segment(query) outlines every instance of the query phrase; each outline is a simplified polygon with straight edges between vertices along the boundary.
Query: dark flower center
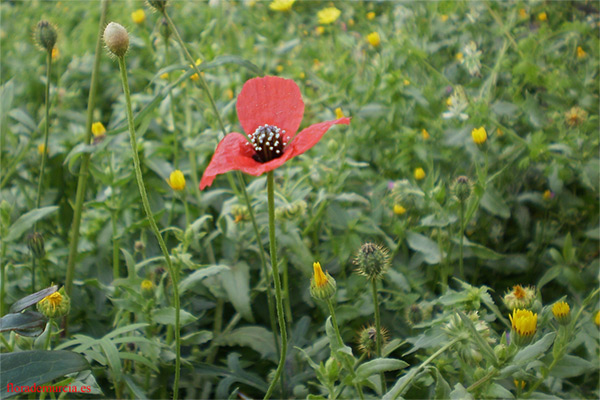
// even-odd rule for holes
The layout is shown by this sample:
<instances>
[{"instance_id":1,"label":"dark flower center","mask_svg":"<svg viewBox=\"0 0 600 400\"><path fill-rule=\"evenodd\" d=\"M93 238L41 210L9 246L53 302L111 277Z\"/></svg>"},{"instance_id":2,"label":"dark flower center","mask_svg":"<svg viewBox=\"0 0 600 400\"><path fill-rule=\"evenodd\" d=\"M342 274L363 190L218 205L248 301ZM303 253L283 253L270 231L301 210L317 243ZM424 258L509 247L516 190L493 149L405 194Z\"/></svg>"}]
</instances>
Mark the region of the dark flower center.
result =
<instances>
[{"instance_id":1,"label":"dark flower center","mask_svg":"<svg viewBox=\"0 0 600 400\"><path fill-rule=\"evenodd\" d=\"M267 124L258 127L250 136L250 145L252 145L255 151L253 158L257 161L263 163L276 159L283 155L285 147L289 140L289 136L286 135L286 131L279 128L276 126Z\"/></svg>"}]
</instances>

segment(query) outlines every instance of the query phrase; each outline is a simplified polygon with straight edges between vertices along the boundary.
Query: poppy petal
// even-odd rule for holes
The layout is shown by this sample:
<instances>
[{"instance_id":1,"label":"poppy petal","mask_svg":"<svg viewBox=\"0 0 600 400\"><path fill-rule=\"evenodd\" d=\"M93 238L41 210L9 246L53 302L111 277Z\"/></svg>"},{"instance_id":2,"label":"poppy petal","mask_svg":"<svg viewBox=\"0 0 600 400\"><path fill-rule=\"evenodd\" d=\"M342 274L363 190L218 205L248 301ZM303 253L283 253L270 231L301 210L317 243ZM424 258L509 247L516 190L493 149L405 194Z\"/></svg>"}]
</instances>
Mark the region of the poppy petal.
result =
<instances>
[{"instance_id":1,"label":"poppy petal","mask_svg":"<svg viewBox=\"0 0 600 400\"><path fill-rule=\"evenodd\" d=\"M314 146L322 137L330 127L336 124L341 124L350 125L350 118L345 117L336 120L323 122L312 125L304 129L294 138L285 153L292 153L290 158L297 156L305 152Z\"/></svg>"},{"instance_id":2,"label":"poppy petal","mask_svg":"<svg viewBox=\"0 0 600 400\"><path fill-rule=\"evenodd\" d=\"M236 107L239 120L245 132L250 136L258 126L266 124L276 126L293 136L298 129L302 120L304 111L304 105L298 85L292 80L271 76L267 76L263 78L253 78L245 83L237 99Z\"/></svg>"}]
</instances>

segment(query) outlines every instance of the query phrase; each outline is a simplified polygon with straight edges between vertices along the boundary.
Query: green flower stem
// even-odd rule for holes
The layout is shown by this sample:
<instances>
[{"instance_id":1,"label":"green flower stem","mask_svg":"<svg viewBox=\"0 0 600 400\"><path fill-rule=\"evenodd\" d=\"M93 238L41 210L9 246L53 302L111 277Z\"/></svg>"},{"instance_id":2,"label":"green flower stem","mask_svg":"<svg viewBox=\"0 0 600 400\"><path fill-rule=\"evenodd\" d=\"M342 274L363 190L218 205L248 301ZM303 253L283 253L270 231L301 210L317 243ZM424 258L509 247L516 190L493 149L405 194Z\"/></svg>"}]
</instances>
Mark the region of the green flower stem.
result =
<instances>
[{"instance_id":1,"label":"green flower stem","mask_svg":"<svg viewBox=\"0 0 600 400\"><path fill-rule=\"evenodd\" d=\"M51 339L52 331L53 319L51 318L49 318L47 325L47 335L45 339L44 350L49 350L50 348Z\"/></svg>"},{"instance_id":2,"label":"green flower stem","mask_svg":"<svg viewBox=\"0 0 600 400\"><path fill-rule=\"evenodd\" d=\"M73 219L71 230L71 236L66 276L65 281L65 293L71 296L72 283L74 278L75 264L77 257L80 225L89 171L90 153L85 151L82 156L82 160L79 173ZM99 77L99 70L102 51L102 37L103 31L106 25L106 18L108 7L108 0L102 0L98 34L95 50L95 55L91 78L86 119L86 130L85 145L91 144L92 135L91 128L93 120L93 114Z\"/></svg>"},{"instance_id":3,"label":"green flower stem","mask_svg":"<svg viewBox=\"0 0 600 400\"><path fill-rule=\"evenodd\" d=\"M111 213L112 236L113 248L113 280L119 279L119 242L117 238L117 226L116 219L117 221L116 212L114 209Z\"/></svg>"},{"instance_id":4,"label":"green flower stem","mask_svg":"<svg viewBox=\"0 0 600 400\"><path fill-rule=\"evenodd\" d=\"M377 279L371 279L372 287L372 294L374 306L375 314L376 336L376 353L378 358L381 358L382 354L382 345L381 322L379 306L377 291ZM382 390L383 393L387 392L387 386L385 381L385 377L383 372L381 372L380 375Z\"/></svg>"},{"instance_id":5,"label":"green flower stem","mask_svg":"<svg viewBox=\"0 0 600 400\"><path fill-rule=\"evenodd\" d=\"M459 273L461 280L465 281L465 278L463 262L463 253L464 231L464 201L460 201L460 207L459 230Z\"/></svg>"},{"instance_id":6,"label":"green flower stem","mask_svg":"<svg viewBox=\"0 0 600 400\"><path fill-rule=\"evenodd\" d=\"M267 176L268 208L269 218L269 228L270 250L273 278L275 289L276 305L279 325L281 338L281 350L279 363L272 381L265 395L264 399L269 399L280 376L283 386L283 378L282 371L285 363L287 350L287 332L283 306L283 302L279 272L277 261L275 226L274 186L274 175L273 171L268 171Z\"/></svg>"},{"instance_id":7,"label":"green flower stem","mask_svg":"<svg viewBox=\"0 0 600 400\"><path fill-rule=\"evenodd\" d=\"M5 303L6 271L6 263L0 261L0 316L4 316L5 312L4 307L5 309ZM0 254L0 260L5 260L6 247L6 243L3 241L1 245Z\"/></svg>"},{"instance_id":8,"label":"green flower stem","mask_svg":"<svg viewBox=\"0 0 600 400\"><path fill-rule=\"evenodd\" d=\"M166 262L169 275L172 283L173 297L173 301L175 308L175 335L176 357L175 374L173 388L173 399L176 400L178 397L181 357L180 328L180 302L178 286L178 278L167 248L159 230L151 210L143 180L137 148L133 115L125 61L124 57L118 57L118 61L121 74L122 84L125 96L131 146L136 180L142 201L142 204L152 230L158 242Z\"/></svg>"},{"instance_id":9,"label":"green flower stem","mask_svg":"<svg viewBox=\"0 0 600 400\"><path fill-rule=\"evenodd\" d=\"M339 330L339 326L338 326L334 307L330 298L326 300L329 310L332 324L338 341L338 345L341 347L345 346ZM351 376L354 379L356 375L354 368L352 364L348 362L348 360L345 356L342 361L343 361ZM355 388L361 400L364 399L364 395L362 391L362 387L357 383L354 384Z\"/></svg>"},{"instance_id":10,"label":"green flower stem","mask_svg":"<svg viewBox=\"0 0 600 400\"><path fill-rule=\"evenodd\" d=\"M409 387L415 377L428 365L439 356L459 341L466 338L462 336L460 336L455 338L451 341L447 343L433 354L416 368L409 370L410 377L404 381L402 385L397 388L393 387L390 391L384 398L390 398L388 394L393 397L390 397L395 400L397 398L402 394L407 387Z\"/></svg>"}]
</instances>

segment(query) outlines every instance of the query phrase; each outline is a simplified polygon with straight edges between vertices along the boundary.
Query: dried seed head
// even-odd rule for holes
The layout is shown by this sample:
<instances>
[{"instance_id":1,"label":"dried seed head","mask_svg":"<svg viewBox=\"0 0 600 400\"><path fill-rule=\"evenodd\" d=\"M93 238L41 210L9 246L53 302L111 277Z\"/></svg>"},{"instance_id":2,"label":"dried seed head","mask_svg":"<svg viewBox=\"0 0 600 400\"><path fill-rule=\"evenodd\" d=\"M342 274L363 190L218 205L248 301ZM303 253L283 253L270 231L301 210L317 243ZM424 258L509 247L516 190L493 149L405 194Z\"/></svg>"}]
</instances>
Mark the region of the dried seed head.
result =
<instances>
[{"instance_id":1,"label":"dried seed head","mask_svg":"<svg viewBox=\"0 0 600 400\"><path fill-rule=\"evenodd\" d=\"M372 243L365 243L360 248L354 260L358 273L365 276L370 279L376 279L382 276L386 271L390 264L390 260L389 251L383 246Z\"/></svg>"},{"instance_id":2,"label":"dried seed head","mask_svg":"<svg viewBox=\"0 0 600 400\"><path fill-rule=\"evenodd\" d=\"M119 24L114 22L110 22L105 28L103 38L106 45L110 52L119 58L124 56L128 49L129 43L129 36L127 30L123 26Z\"/></svg>"},{"instance_id":3,"label":"dried seed head","mask_svg":"<svg viewBox=\"0 0 600 400\"><path fill-rule=\"evenodd\" d=\"M57 37L57 33L55 27L49 22L45 20L40 20L35 29L34 36L36 43L41 49L46 51L51 52L56 42Z\"/></svg>"}]
</instances>

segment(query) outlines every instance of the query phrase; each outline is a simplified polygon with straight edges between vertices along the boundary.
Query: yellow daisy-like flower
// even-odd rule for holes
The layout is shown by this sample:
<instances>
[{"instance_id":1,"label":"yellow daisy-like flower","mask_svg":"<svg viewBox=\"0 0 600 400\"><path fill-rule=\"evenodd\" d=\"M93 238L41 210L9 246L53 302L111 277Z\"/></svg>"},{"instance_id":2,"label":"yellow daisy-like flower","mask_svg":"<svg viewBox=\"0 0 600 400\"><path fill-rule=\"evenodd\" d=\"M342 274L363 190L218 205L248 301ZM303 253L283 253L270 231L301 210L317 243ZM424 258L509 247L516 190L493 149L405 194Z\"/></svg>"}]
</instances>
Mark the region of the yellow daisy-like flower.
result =
<instances>
[{"instance_id":1,"label":"yellow daisy-like flower","mask_svg":"<svg viewBox=\"0 0 600 400\"><path fill-rule=\"evenodd\" d=\"M45 151L47 154L47 151L44 144L39 144L37 148L38 153L39 155L43 155Z\"/></svg>"},{"instance_id":2,"label":"yellow daisy-like flower","mask_svg":"<svg viewBox=\"0 0 600 400\"><path fill-rule=\"evenodd\" d=\"M287 11L291 10L292 7L296 0L275 0L270 3L269 8L276 11Z\"/></svg>"},{"instance_id":3,"label":"yellow daisy-like flower","mask_svg":"<svg viewBox=\"0 0 600 400\"><path fill-rule=\"evenodd\" d=\"M147 280L143 280L140 285L141 290L152 290L154 287L154 285L152 281L145 279Z\"/></svg>"},{"instance_id":4,"label":"yellow daisy-like flower","mask_svg":"<svg viewBox=\"0 0 600 400\"><path fill-rule=\"evenodd\" d=\"M401 205L399 204L395 204L393 208L393 210L394 214L399 215L401 215L405 214L407 210Z\"/></svg>"},{"instance_id":5,"label":"yellow daisy-like flower","mask_svg":"<svg viewBox=\"0 0 600 400\"><path fill-rule=\"evenodd\" d=\"M199 79L199 77L197 73L195 73L189 78L194 81L200 80ZM197 59L195 63L197 67L199 65L203 62L201 59ZM190 65L190 68L193 68L193 65Z\"/></svg>"},{"instance_id":6,"label":"yellow daisy-like flower","mask_svg":"<svg viewBox=\"0 0 600 400\"><path fill-rule=\"evenodd\" d=\"M548 20L548 17L546 12L540 12L537 17L539 21L544 22Z\"/></svg>"},{"instance_id":7,"label":"yellow daisy-like flower","mask_svg":"<svg viewBox=\"0 0 600 400\"><path fill-rule=\"evenodd\" d=\"M46 303L54 310L61 304L63 300L63 296L58 292L54 292L54 293L44 298L39 302L42 303Z\"/></svg>"},{"instance_id":8,"label":"yellow daisy-like flower","mask_svg":"<svg viewBox=\"0 0 600 400\"><path fill-rule=\"evenodd\" d=\"M577 54L577 58L580 59L585 58L587 54L581 46L578 46L576 50Z\"/></svg>"},{"instance_id":9,"label":"yellow daisy-like flower","mask_svg":"<svg viewBox=\"0 0 600 400\"><path fill-rule=\"evenodd\" d=\"M525 345L530 343L537 329L537 314L529 310L515 309L509 316L513 330L516 334L515 340L518 345Z\"/></svg>"},{"instance_id":10,"label":"yellow daisy-like flower","mask_svg":"<svg viewBox=\"0 0 600 400\"><path fill-rule=\"evenodd\" d=\"M52 60L56 60L60 55L59 49L56 47L55 46L52 50L51 56Z\"/></svg>"},{"instance_id":11,"label":"yellow daisy-like flower","mask_svg":"<svg viewBox=\"0 0 600 400\"><path fill-rule=\"evenodd\" d=\"M139 24L145 23L146 17L145 13L143 9L139 9L133 12L132 11L131 17L134 23Z\"/></svg>"},{"instance_id":12,"label":"yellow daisy-like flower","mask_svg":"<svg viewBox=\"0 0 600 400\"><path fill-rule=\"evenodd\" d=\"M477 128L473 129L471 134L473 140L476 144L480 145L486 142L487 138L487 133L484 126L479 128Z\"/></svg>"},{"instance_id":13,"label":"yellow daisy-like flower","mask_svg":"<svg viewBox=\"0 0 600 400\"><path fill-rule=\"evenodd\" d=\"M368 20L372 20L376 17L376 13L371 11L366 14L366 17Z\"/></svg>"},{"instance_id":14,"label":"yellow daisy-like flower","mask_svg":"<svg viewBox=\"0 0 600 400\"><path fill-rule=\"evenodd\" d=\"M69 312L70 308L70 301L69 297L64 294L63 289L53 293L40 300L36 306L38 311L48 318L57 318L61 317L65 315Z\"/></svg>"},{"instance_id":15,"label":"yellow daisy-like flower","mask_svg":"<svg viewBox=\"0 0 600 400\"><path fill-rule=\"evenodd\" d=\"M421 133L423 140L428 140L430 137L430 135L426 129L422 129Z\"/></svg>"},{"instance_id":16,"label":"yellow daisy-like flower","mask_svg":"<svg viewBox=\"0 0 600 400\"><path fill-rule=\"evenodd\" d=\"M317 13L318 23L323 25L330 24L336 21L339 17L341 13L342 12L338 9L334 7L329 7L321 10Z\"/></svg>"},{"instance_id":17,"label":"yellow daisy-like flower","mask_svg":"<svg viewBox=\"0 0 600 400\"><path fill-rule=\"evenodd\" d=\"M570 309L569 305L565 302L561 301L554 304L552 308L552 312L555 318L559 324L563 325L567 325L570 321Z\"/></svg>"},{"instance_id":18,"label":"yellow daisy-like flower","mask_svg":"<svg viewBox=\"0 0 600 400\"><path fill-rule=\"evenodd\" d=\"M572 127L577 126L584 122L587 119L588 113L584 110L578 106L573 106L565 115L567 124Z\"/></svg>"},{"instance_id":19,"label":"yellow daisy-like flower","mask_svg":"<svg viewBox=\"0 0 600 400\"><path fill-rule=\"evenodd\" d=\"M414 170L414 178L417 180L421 180L425 178L426 176L426 174L423 168L419 167Z\"/></svg>"},{"instance_id":20,"label":"yellow daisy-like flower","mask_svg":"<svg viewBox=\"0 0 600 400\"><path fill-rule=\"evenodd\" d=\"M378 32L373 32L367 35L367 40L371 46L376 47L380 46L381 40L380 36Z\"/></svg>"},{"instance_id":21,"label":"yellow daisy-like flower","mask_svg":"<svg viewBox=\"0 0 600 400\"><path fill-rule=\"evenodd\" d=\"M106 132L106 129L102 123L103 122L94 122L92 125L91 130L94 137L97 137L104 136Z\"/></svg>"},{"instance_id":22,"label":"yellow daisy-like flower","mask_svg":"<svg viewBox=\"0 0 600 400\"><path fill-rule=\"evenodd\" d=\"M344 118L345 116L341 108L339 107L338 106L335 110L335 114L337 119Z\"/></svg>"},{"instance_id":23,"label":"yellow daisy-like flower","mask_svg":"<svg viewBox=\"0 0 600 400\"><path fill-rule=\"evenodd\" d=\"M167 182L172 189L176 191L181 191L185 189L186 183L185 178L183 174L180 170L176 170L171 173L169 178Z\"/></svg>"},{"instance_id":24,"label":"yellow daisy-like flower","mask_svg":"<svg viewBox=\"0 0 600 400\"><path fill-rule=\"evenodd\" d=\"M534 287L528 286L524 287L520 285L514 285L512 291L507 292L503 298L504 303L509 310L522 309L526 309L531 306L535 299L536 292Z\"/></svg>"}]
</instances>

